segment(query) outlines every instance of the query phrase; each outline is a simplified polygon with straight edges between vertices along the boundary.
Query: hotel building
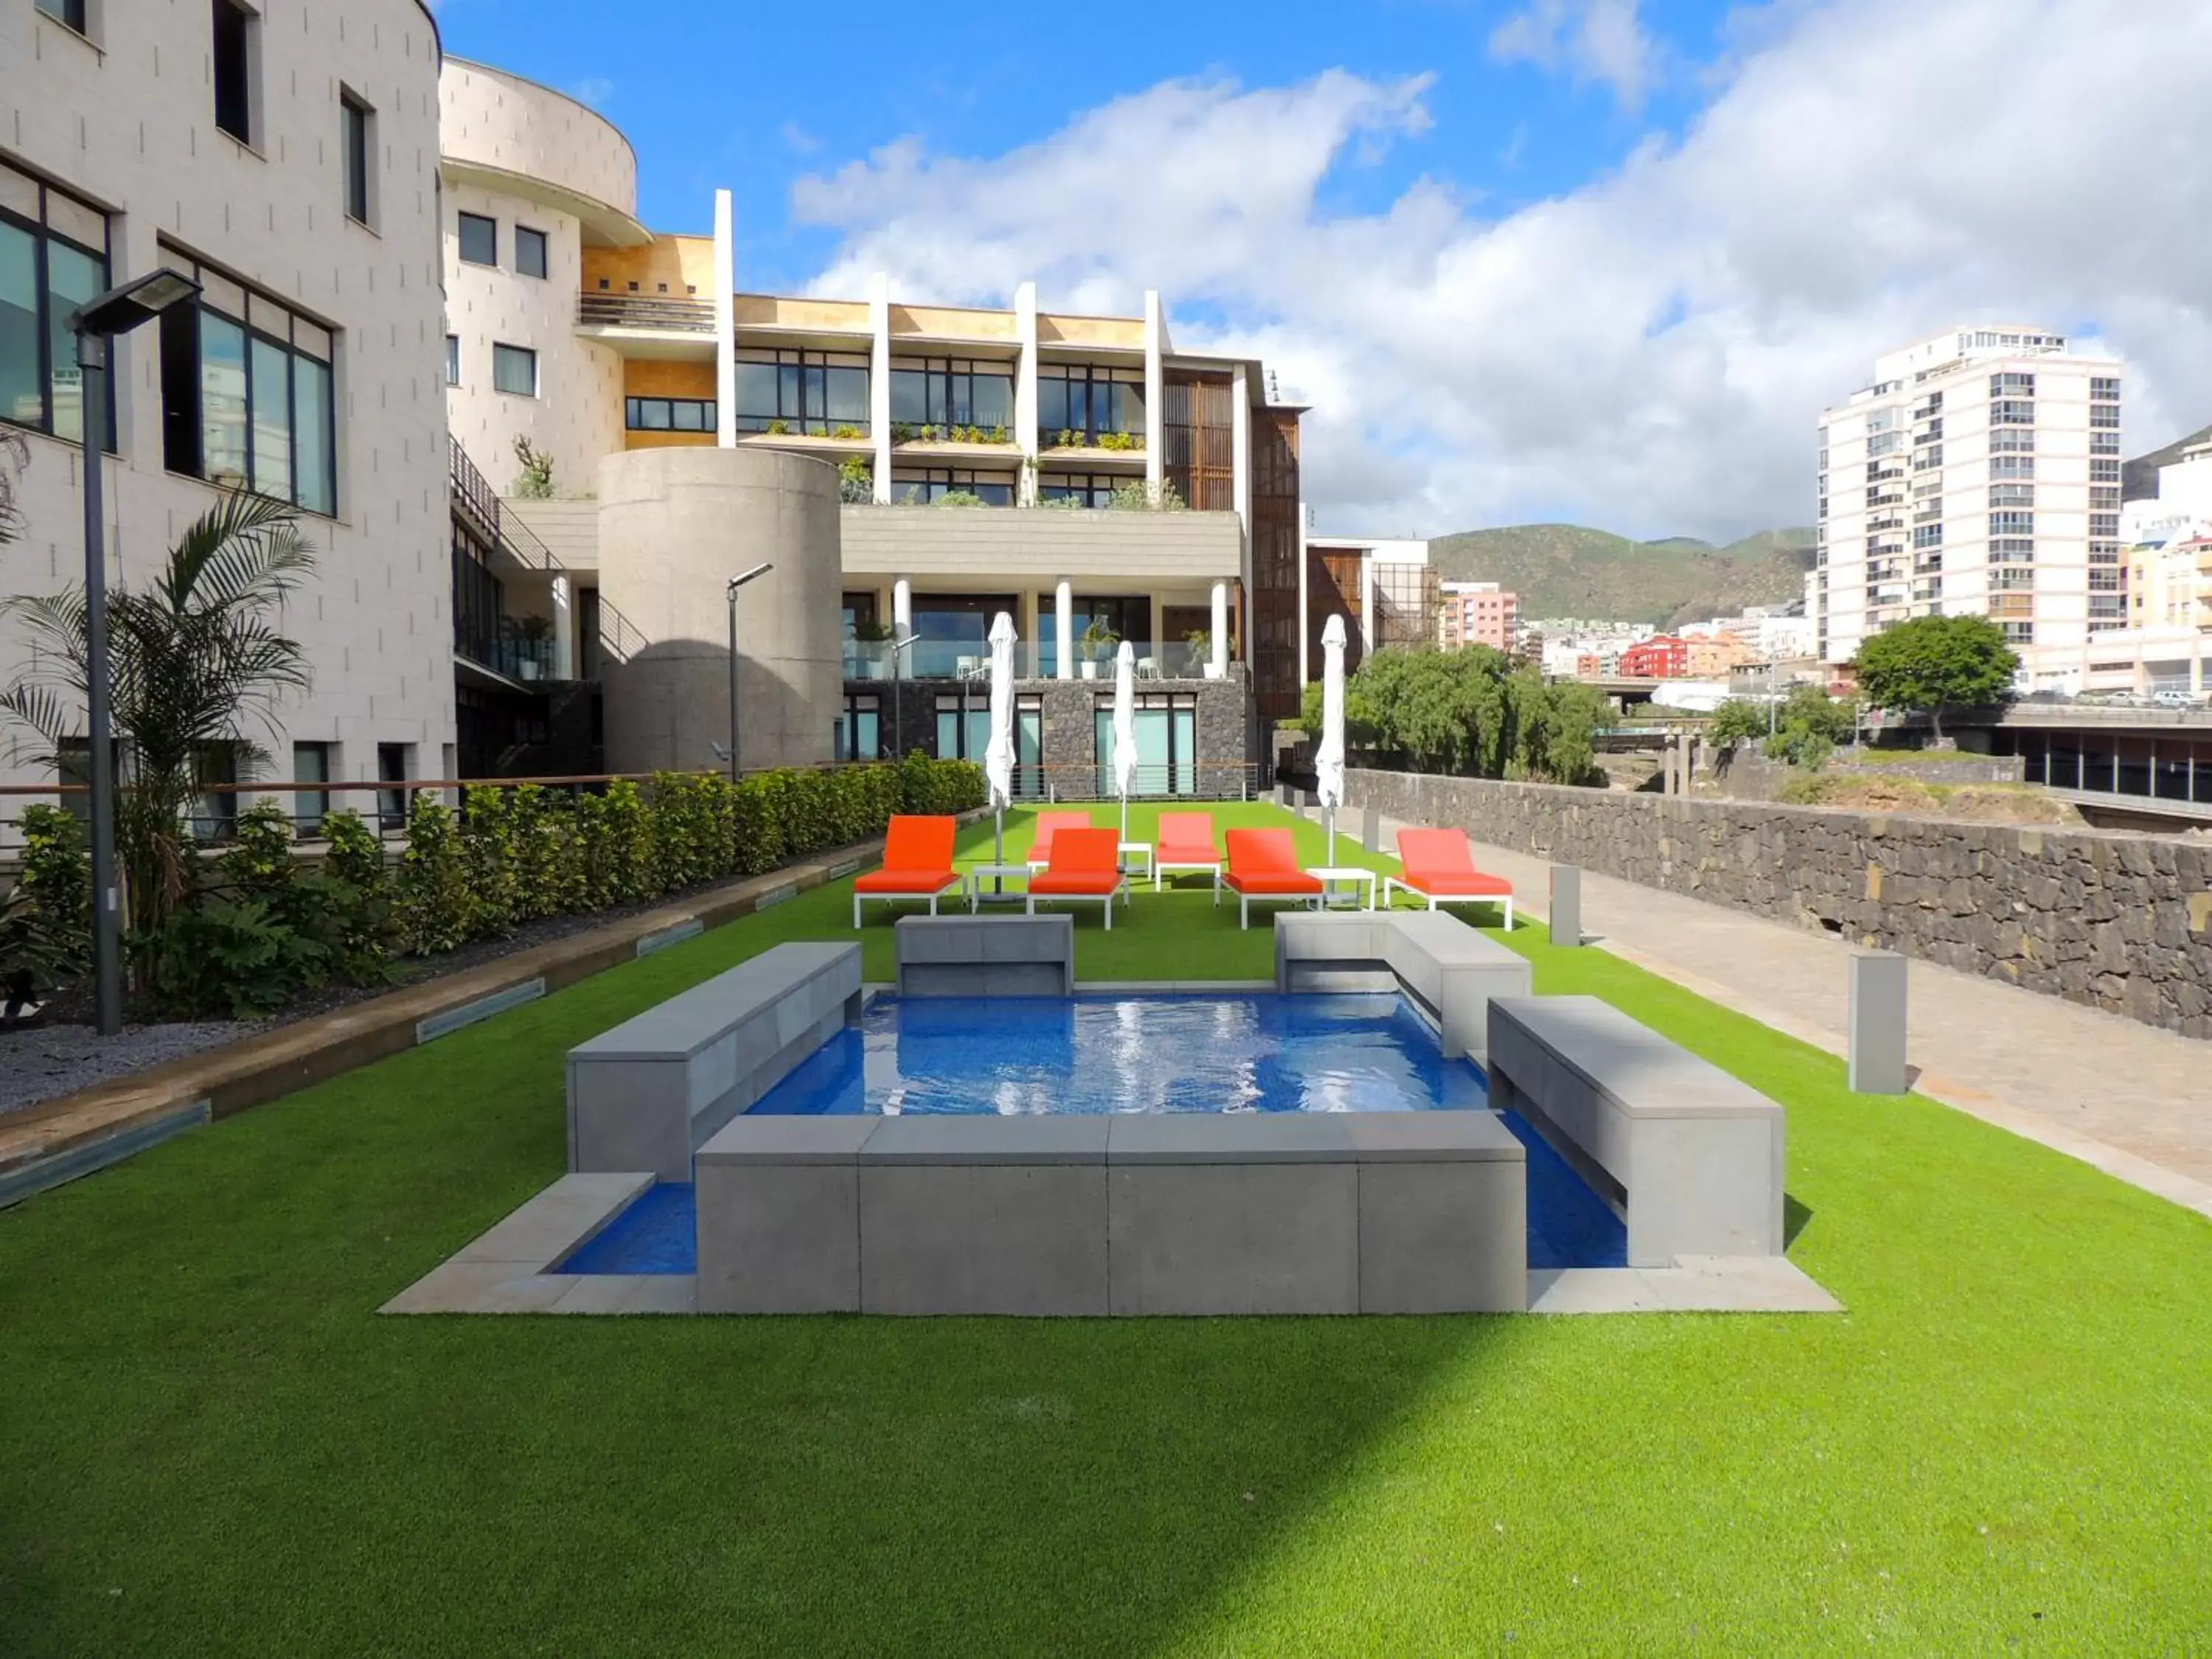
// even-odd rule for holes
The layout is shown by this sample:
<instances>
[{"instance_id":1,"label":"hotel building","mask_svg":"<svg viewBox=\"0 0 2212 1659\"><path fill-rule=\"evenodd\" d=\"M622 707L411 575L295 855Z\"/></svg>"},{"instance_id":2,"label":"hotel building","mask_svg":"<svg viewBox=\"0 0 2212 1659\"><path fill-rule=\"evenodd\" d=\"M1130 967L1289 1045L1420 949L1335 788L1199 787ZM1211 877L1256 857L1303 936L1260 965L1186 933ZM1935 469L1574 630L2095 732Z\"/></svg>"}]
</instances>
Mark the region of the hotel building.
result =
<instances>
[{"instance_id":1,"label":"hotel building","mask_svg":"<svg viewBox=\"0 0 2212 1659\"><path fill-rule=\"evenodd\" d=\"M314 684L277 705L257 757L227 757L240 775L324 781L449 774L454 744L440 279L436 251L439 36L421 0L294 0L279 20L237 1L129 7L113 0L0 0L0 431L21 434L28 457L15 482L22 533L0 549L0 592L45 595L81 589L84 573L81 386L66 317L101 290L167 265L196 278L200 296L111 344L110 451L104 463L107 582L144 587L179 534L233 485L295 504L317 569L285 605L283 628L304 647ZM11 729L0 742L0 778L15 787L51 785L56 774L28 733ZM0 635L0 676L25 665L23 641ZM232 804L217 795L201 809L220 828Z\"/></svg>"},{"instance_id":2,"label":"hotel building","mask_svg":"<svg viewBox=\"0 0 2212 1659\"><path fill-rule=\"evenodd\" d=\"M826 580L838 687L811 727L744 748L748 762L891 755L915 747L980 758L990 620L1004 611L1017 627L1024 787L1091 787L1101 754L1097 706L1116 641L1134 642L1148 788L1235 790L1260 749L1260 722L1297 713L1305 665L1298 407L1273 399L1261 363L1180 349L1156 293L1133 315L1096 316L1052 311L1025 282L1003 309L918 304L880 275L855 296L788 296L744 291L726 192L713 199L711 234L656 234L637 219L635 156L613 125L565 96L491 67L449 59L441 82L447 390L459 495L476 502L455 542L464 683L463 748L489 767L714 765L721 726L673 708L640 724L620 704L706 699L708 661L725 637L721 578L766 558L777 568L740 599L744 617L809 631L818 607L788 583ZM749 535L708 528L699 538L611 539L629 502L751 489L834 492L834 513L778 555L788 502ZM586 755L575 684L605 679L604 743ZM644 688L650 664L690 660L686 691ZM550 470L525 479L518 439Z\"/></svg>"},{"instance_id":3,"label":"hotel building","mask_svg":"<svg viewBox=\"0 0 2212 1659\"><path fill-rule=\"evenodd\" d=\"M1324 536L1309 532L1305 538L1304 575L1299 606L1307 622L1301 636L1300 678L1318 681L1323 665L1322 631L1329 616L1340 614L1346 623L1346 672L1354 672L1368 653L1389 647L1416 647L1434 642L1440 589L1425 539Z\"/></svg>"},{"instance_id":4,"label":"hotel building","mask_svg":"<svg viewBox=\"0 0 2212 1659\"><path fill-rule=\"evenodd\" d=\"M1448 649L1480 643L1501 651L1512 651L1519 639L1518 596L1503 590L1498 582L1443 581L1439 584L1438 641Z\"/></svg>"},{"instance_id":5,"label":"hotel building","mask_svg":"<svg viewBox=\"0 0 2212 1659\"><path fill-rule=\"evenodd\" d=\"M2125 626L2124 570L2119 531L2122 363L2072 350L2063 336L2039 330L1979 325L1953 330L1878 359L1872 384L1820 416L1817 566L1808 593L1819 654L1832 665L1849 662L1865 637L1893 623L1923 615L1984 615L1997 621L2020 655L2030 685L2057 685L2079 677L2094 635Z\"/></svg>"}]
</instances>

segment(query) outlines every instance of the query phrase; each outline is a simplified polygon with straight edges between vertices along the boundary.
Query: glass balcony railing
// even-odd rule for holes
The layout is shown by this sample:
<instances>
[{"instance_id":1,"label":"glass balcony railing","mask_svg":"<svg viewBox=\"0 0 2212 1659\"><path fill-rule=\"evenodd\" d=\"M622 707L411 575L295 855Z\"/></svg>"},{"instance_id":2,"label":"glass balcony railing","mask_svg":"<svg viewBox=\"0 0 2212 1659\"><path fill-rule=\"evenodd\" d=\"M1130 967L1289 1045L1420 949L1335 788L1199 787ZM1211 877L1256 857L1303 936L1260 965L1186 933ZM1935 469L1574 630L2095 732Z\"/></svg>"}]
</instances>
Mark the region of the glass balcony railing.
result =
<instances>
[{"instance_id":1,"label":"glass balcony railing","mask_svg":"<svg viewBox=\"0 0 2212 1659\"><path fill-rule=\"evenodd\" d=\"M849 680L988 680L991 647L983 639L951 640L919 637L896 648L890 641L846 641L844 647L844 677ZM1186 641L1133 641L1136 675L1140 681L1209 678L1211 647ZM1118 645L1085 644L1079 636L1073 647L1071 678L1100 683L1109 689L1114 680ZM1042 641L1018 641L1013 655L1018 679L1058 678L1056 641L1049 637Z\"/></svg>"}]
</instances>

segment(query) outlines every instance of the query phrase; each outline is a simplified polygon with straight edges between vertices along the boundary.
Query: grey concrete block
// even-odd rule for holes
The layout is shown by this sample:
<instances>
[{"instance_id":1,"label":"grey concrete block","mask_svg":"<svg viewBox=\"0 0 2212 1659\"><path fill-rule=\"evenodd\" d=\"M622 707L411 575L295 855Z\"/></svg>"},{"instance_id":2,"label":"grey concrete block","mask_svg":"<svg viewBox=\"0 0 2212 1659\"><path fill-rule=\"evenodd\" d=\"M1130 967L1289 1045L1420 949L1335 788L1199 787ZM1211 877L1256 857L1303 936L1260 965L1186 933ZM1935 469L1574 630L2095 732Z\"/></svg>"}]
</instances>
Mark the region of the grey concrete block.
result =
<instances>
[{"instance_id":1,"label":"grey concrete block","mask_svg":"<svg viewBox=\"0 0 2212 1659\"><path fill-rule=\"evenodd\" d=\"M1848 1005L1848 1085L1855 1092L1894 1095L1906 1093L1909 1085L1906 1054L1908 1013L1906 959L1892 951L1854 948L1850 955Z\"/></svg>"},{"instance_id":2,"label":"grey concrete block","mask_svg":"<svg viewBox=\"0 0 2212 1659\"><path fill-rule=\"evenodd\" d=\"M1108 1178L1111 1311L1127 1315L1348 1314L1359 1308L1358 1167L1350 1162L1297 1164L1109 1164Z\"/></svg>"},{"instance_id":3,"label":"grey concrete block","mask_svg":"<svg viewBox=\"0 0 2212 1659\"><path fill-rule=\"evenodd\" d=\"M1231 1114L1214 1113L1121 1114L1109 1118L1108 1160L1112 1164L1238 1164L1350 1162L1353 1156L1353 1139L1346 1121L1355 1114L1256 1112Z\"/></svg>"},{"instance_id":4,"label":"grey concrete block","mask_svg":"<svg viewBox=\"0 0 2212 1659\"><path fill-rule=\"evenodd\" d=\"M854 1164L865 1144L884 1121L872 1115L745 1115L726 1125L700 1148L696 1158L698 1168L738 1165Z\"/></svg>"},{"instance_id":5,"label":"grey concrete block","mask_svg":"<svg viewBox=\"0 0 2212 1659\"><path fill-rule=\"evenodd\" d=\"M1525 1147L1492 1111L1438 1110L1397 1112L1349 1113L1341 1115L1352 1153L1361 1164L1401 1162L1496 1162L1525 1164Z\"/></svg>"},{"instance_id":6,"label":"grey concrete block","mask_svg":"<svg viewBox=\"0 0 2212 1659\"><path fill-rule=\"evenodd\" d=\"M1553 864L1550 868L1547 922L1552 944L1560 946L1578 947L1583 944L1581 895L1581 869L1577 866Z\"/></svg>"},{"instance_id":7,"label":"grey concrete block","mask_svg":"<svg viewBox=\"0 0 2212 1659\"><path fill-rule=\"evenodd\" d=\"M1012 1116L950 1114L884 1117L860 1147L860 1164L1105 1164L1108 1157L1109 1119L1101 1116Z\"/></svg>"},{"instance_id":8,"label":"grey concrete block","mask_svg":"<svg viewBox=\"0 0 2212 1659\"><path fill-rule=\"evenodd\" d=\"M855 1312L860 1307L859 1170L849 1159L841 1164L784 1164L736 1161L702 1163L697 1173L697 1303L701 1312L744 1314Z\"/></svg>"},{"instance_id":9,"label":"grey concrete block","mask_svg":"<svg viewBox=\"0 0 2212 1659\"><path fill-rule=\"evenodd\" d=\"M1279 918L1276 928L1277 987L1286 992L1368 988L1360 979L1346 979L1344 969L1369 975L1378 964L1391 972L1398 986L1437 1019L1445 1056L1483 1055L1487 1048L1489 1000L1495 995L1528 995L1533 987L1532 969L1526 959L1454 916L1442 912L1288 914Z\"/></svg>"},{"instance_id":10,"label":"grey concrete block","mask_svg":"<svg viewBox=\"0 0 2212 1659\"><path fill-rule=\"evenodd\" d=\"M1526 1164L1520 1159L1489 1158L1478 1161L1363 1163L1358 1169L1359 1310L1369 1315L1522 1311L1528 1299Z\"/></svg>"},{"instance_id":11,"label":"grey concrete block","mask_svg":"<svg viewBox=\"0 0 2212 1659\"><path fill-rule=\"evenodd\" d=\"M895 1315L1101 1316L1108 1312L1107 1174L1101 1142L1098 1157L1086 1162L962 1164L864 1161L860 1170L862 1311Z\"/></svg>"},{"instance_id":12,"label":"grey concrete block","mask_svg":"<svg viewBox=\"0 0 2212 1659\"><path fill-rule=\"evenodd\" d=\"M926 996L1073 994L1074 984L1073 918L1065 913L1033 915L971 915L902 918L896 925L896 985L901 995Z\"/></svg>"},{"instance_id":13,"label":"grey concrete block","mask_svg":"<svg viewBox=\"0 0 2212 1659\"><path fill-rule=\"evenodd\" d=\"M1381 845L1381 829L1382 815L1378 808L1371 805L1362 808L1362 823L1361 835L1363 849L1371 854L1379 851Z\"/></svg>"}]
</instances>

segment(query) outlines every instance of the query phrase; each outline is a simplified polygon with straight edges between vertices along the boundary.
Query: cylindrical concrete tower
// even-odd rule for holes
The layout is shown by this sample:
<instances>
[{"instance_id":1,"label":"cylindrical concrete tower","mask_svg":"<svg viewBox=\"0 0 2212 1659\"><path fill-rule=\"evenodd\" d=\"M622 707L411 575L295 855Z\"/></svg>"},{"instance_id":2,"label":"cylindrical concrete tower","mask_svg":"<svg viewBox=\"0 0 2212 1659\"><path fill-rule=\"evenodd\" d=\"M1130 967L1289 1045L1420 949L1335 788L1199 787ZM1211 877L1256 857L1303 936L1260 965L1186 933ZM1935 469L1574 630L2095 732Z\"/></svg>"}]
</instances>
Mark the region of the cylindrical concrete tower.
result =
<instances>
[{"instance_id":1,"label":"cylindrical concrete tower","mask_svg":"<svg viewBox=\"0 0 2212 1659\"><path fill-rule=\"evenodd\" d=\"M638 450L605 457L598 469L602 597L637 627L647 643L604 672L605 763L612 772L713 769L730 736L726 592L728 579L765 560L775 568L739 593L739 757L744 769L830 763L842 705L839 487L836 468L815 458L764 450L696 447Z\"/></svg>"}]
</instances>

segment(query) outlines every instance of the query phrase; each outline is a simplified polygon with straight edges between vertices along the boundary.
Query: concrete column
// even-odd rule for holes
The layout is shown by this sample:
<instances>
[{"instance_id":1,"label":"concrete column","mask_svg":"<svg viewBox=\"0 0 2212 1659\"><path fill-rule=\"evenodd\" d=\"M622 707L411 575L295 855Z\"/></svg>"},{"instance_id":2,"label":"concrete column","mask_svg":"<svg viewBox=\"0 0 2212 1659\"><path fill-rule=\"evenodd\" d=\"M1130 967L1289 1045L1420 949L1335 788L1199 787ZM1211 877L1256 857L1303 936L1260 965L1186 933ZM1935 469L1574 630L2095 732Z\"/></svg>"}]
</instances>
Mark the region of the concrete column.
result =
<instances>
[{"instance_id":1,"label":"concrete column","mask_svg":"<svg viewBox=\"0 0 2212 1659\"><path fill-rule=\"evenodd\" d=\"M1850 957L1848 1005L1849 1060L1848 1087L1855 1092L1895 1095L1907 1092L1907 962L1900 954L1884 951L1854 949Z\"/></svg>"},{"instance_id":2,"label":"concrete column","mask_svg":"<svg viewBox=\"0 0 2212 1659\"><path fill-rule=\"evenodd\" d=\"M1228 609L1228 584L1224 581L1217 581L1212 585L1209 636L1210 654L1209 678L1218 679L1225 678L1228 658L1229 615Z\"/></svg>"},{"instance_id":3,"label":"concrete column","mask_svg":"<svg viewBox=\"0 0 2212 1659\"><path fill-rule=\"evenodd\" d=\"M734 397L734 235L732 192L726 189L714 192L714 272L716 328L717 446L732 448L736 441Z\"/></svg>"},{"instance_id":4,"label":"concrete column","mask_svg":"<svg viewBox=\"0 0 2212 1659\"><path fill-rule=\"evenodd\" d=\"M566 573L552 577L550 588L554 653L550 672L553 680L566 681L575 678L574 663L574 639L571 586Z\"/></svg>"},{"instance_id":5,"label":"concrete column","mask_svg":"<svg viewBox=\"0 0 2212 1659\"><path fill-rule=\"evenodd\" d=\"M1583 943L1580 872L1578 866L1554 864L1549 869L1548 926L1553 945L1579 947Z\"/></svg>"},{"instance_id":6,"label":"concrete column","mask_svg":"<svg viewBox=\"0 0 2212 1659\"><path fill-rule=\"evenodd\" d=\"M1157 502L1164 479L1164 356L1168 349L1164 309L1158 290L1148 289L1144 294L1144 334L1146 357L1146 474L1148 494Z\"/></svg>"},{"instance_id":7,"label":"concrete column","mask_svg":"<svg viewBox=\"0 0 2212 1659\"><path fill-rule=\"evenodd\" d=\"M1024 458L1018 480L1018 503L1025 506L1036 504L1037 484L1036 459L1040 452L1036 291L1034 282L1024 282L1015 290L1014 307L1019 356L1016 369L1014 435Z\"/></svg>"},{"instance_id":8,"label":"concrete column","mask_svg":"<svg viewBox=\"0 0 2212 1659\"><path fill-rule=\"evenodd\" d=\"M1251 466L1250 404L1248 369L1241 363L1232 372L1233 496L1245 538L1248 555L1245 569L1249 586L1249 555L1251 531Z\"/></svg>"},{"instance_id":9,"label":"concrete column","mask_svg":"<svg viewBox=\"0 0 2212 1659\"><path fill-rule=\"evenodd\" d=\"M1317 678L1310 664L1310 604L1309 589L1307 536L1311 517L1302 495L1297 504L1299 545L1297 559L1298 601L1296 629L1299 683L1302 687Z\"/></svg>"},{"instance_id":10,"label":"concrete column","mask_svg":"<svg viewBox=\"0 0 2212 1659\"><path fill-rule=\"evenodd\" d=\"M1054 678L1060 680L1071 680L1075 678L1073 657L1073 650L1072 583L1066 579L1056 583L1054 595L1055 665Z\"/></svg>"},{"instance_id":11,"label":"concrete column","mask_svg":"<svg viewBox=\"0 0 2212 1659\"><path fill-rule=\"evenodd\" d=\"M1360 639L1364 653L1371 653L1375 646L1373 632L1374 602L1373 556L1370 554L1362 556L1359 568Z\"/></svg>"},{"instance_id":12,"label":"concrete column","mask_svg":"<svg viewBox=\"0 0 2212 1659\"><path fill-rule=\"evenodd\" d=\"M1370 804L1362 808L1362 845L1364 850L1371 854L1380 850L1381 824L1381 814L1378 808Z\"/></svg>"},{"instance_id":13,"label":"concrete column","mask_svg":"<svg viewBox=\"0 0 2212 1659\"><path fill-rule=\"evenodd\" d=\"M911 595L910 582L901 577L894 581L892 591L892 623L896 638L903 640L911 631Z\"/></svg>"},{"instance_id":14,"label":"concrete column","mask_svg":"<svg viewBox=\"0 0 2212 1659\"><path fill-rule=\"evenodd\" d=\"M870 279L869 297L872 338L871 358L871 430L873 441L873 499L880 504L892 501L893 442L890 416L890 353L889 313L889 274L877 271Z\"/></svg>"}]
</instances>

